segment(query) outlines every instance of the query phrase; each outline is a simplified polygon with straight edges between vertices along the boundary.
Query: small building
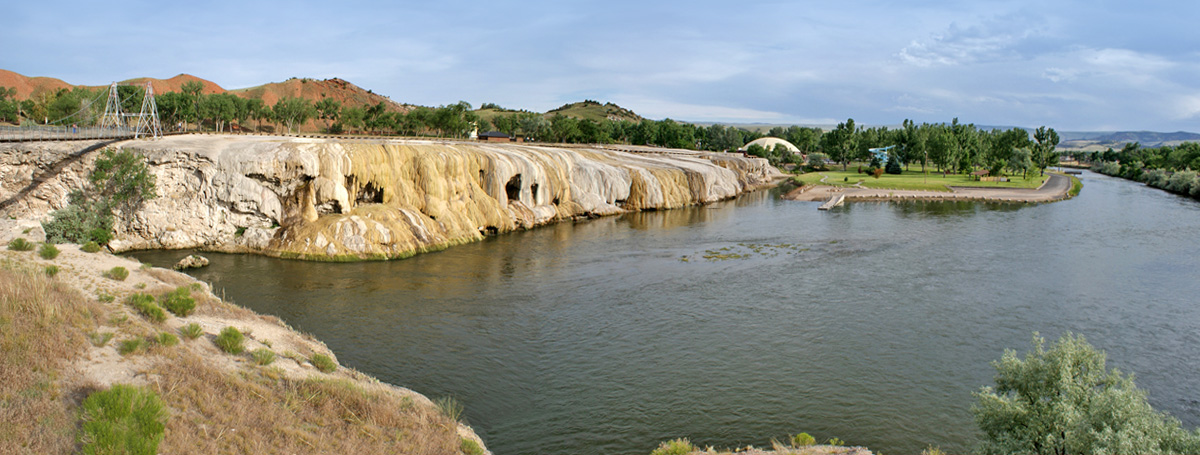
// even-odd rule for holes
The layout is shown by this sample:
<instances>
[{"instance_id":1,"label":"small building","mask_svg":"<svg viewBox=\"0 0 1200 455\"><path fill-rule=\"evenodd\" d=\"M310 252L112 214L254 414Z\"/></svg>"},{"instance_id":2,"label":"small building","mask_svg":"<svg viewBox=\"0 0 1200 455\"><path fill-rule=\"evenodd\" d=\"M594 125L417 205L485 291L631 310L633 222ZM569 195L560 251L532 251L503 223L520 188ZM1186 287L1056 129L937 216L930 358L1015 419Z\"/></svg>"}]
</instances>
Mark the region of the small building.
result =
<instances>
[{"instance_id":1,"label":"small building","mask_svg":"<svg viewBox=\"0 0 1200 455\"><path fill-rule=\"evenodd\" d=\"M491 132L482 133L478 135L478 140L492 142L511 142L512 138L508 135L504 133L495 131L489 131Z\"/></svg>"},{"instance_id":2,"label":"small building","mask_svg":"<svg viewBox=\"0 0 1200 455\"><path fill-rule=\"evenodd\" d=\"M794 154L801 154L800 150L793 144L783 139L772 137L763 137L750 142L737 150L745 152L752 145L758 145L767 150L773 150L777 145L781 145L788 151Z\"/></svg>"}]
</instances>

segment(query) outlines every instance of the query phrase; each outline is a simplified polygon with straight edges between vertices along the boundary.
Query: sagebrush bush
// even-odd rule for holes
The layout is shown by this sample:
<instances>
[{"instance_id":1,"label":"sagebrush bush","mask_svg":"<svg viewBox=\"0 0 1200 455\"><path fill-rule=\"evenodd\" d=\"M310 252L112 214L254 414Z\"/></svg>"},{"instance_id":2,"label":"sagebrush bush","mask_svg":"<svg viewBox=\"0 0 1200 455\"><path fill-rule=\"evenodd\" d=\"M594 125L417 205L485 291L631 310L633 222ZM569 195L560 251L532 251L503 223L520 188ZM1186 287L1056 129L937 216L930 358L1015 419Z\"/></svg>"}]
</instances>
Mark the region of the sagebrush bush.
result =
<instances>
[{"instance_id":1,"label":"sagebrush bush","mask_svg":"<svg viewBox=\"0 0 1200 455\"><path fill-rule=\"evenodd\" d=\"M326 373L330 373L336 370L337 366L335 362L327 355L323 354L314 354L309 359L310 363L316 367L320 371Z\"/></svg>"},{"instance_id":2,"label":"sagebrush bush","mask_svg":"<svg viewBox=\"0 0 1200 455\"><path fill-rule=\"evenodd\" d=\"M83 454L110 454L155 455L164 436L167 411L160 397L149 389L123 384L116 384L111 389L93 393L82 402L83 410L80 440Z\"/></svg>"},{"instance_id":3,"label":"sagebrush bush","mask_svg":"<svg viewBox=\"0 0 1200 455\"><path fill-rule=\"evenodd\" d=\"M195 301L190 295L190 290L187 286L182 286L173 291L160 296L160 305L177 316L185 317L191 314L195 307Z\"/></svg>"},{"instance_id":4,"label":"sagebrush bush","mask_svg":"<svg viewBox=\"0 0 1200 455\"><path fill-rule=\"evenodd\" d=\"M52 243L43 243L38 252L41 258L48 260L54 259L60 254L60 250Z\"/></svg>"},{"instance_id":5,"label":"sagebrush bush","mask_svg":"<svg viewBox=\"0 0 1200 455\"><path fill-rule=\"evenodd\" d=\"M88 241L80 247L81 251L89 253L95 253L100 251L100 246L97 242L93 241Z\"/></svg>"},{"instance_id":6,"label":"sagebrush bush","mask_svg":"<svg viewBox=\"0 0 1200 455\"><path fill-rule=\"evenodd\" d=\"M34 248L34 244L23 238L19 237L10 241L7 246L8 249L14 251L30 251Z\"/></svg>"},{"instance_id":7,"label":"sagebrush bush","mask_svg":"<svg viewBox=\"0 0 1200 455\"><path fill-rule=\"evenodd\" d=\"M167 332L161 332L155 339L156 343L162 346L169 347L178 344L179 340L175 335Z\"/></svg>"},{"instance_id":8,"label":"sagebrush bush","mask_svg":"<svg viewBox=\"0 0 1200 455\"><path fill-rule=\"evenodd\" d=\"M199 324L195 323L190 323L180 328L180 332L186 339L193 340L203 335L203 330Z\"/></svg>"},{"instance_id":9,"label":"sagebrush bush","mask_svg":"<svg viewBox=\"0 0 1200 455\"><path fill-rule=\"evenodd\" d=\"M682 438L661 443L658 448L651 452L651 455L684 455L699 450L697 447L690 443L688 439Z\"/></svg>"},{"instance_id":10,"label":"sagebrush bush","mask_svg":"<svg viewBox=\"0 0 1200 455\"><path fill-rule=\"evenodd\" d=\"M793 447L803 447L810 446L815 444L815 438L807 433L803 432L795 435L791 438L791 443Z\"/></svg>"},{"instance_id":11,"label":"sagebrush bush","mask_svg":"<svg viewBox=\"0 0 1200 455\"><path fill-rule=\"evenodd\" d=\"M129 272L125 267L117 266L103 273L106 278L107 278L119 281L123 281L129 276Z\"/></svg>"},{"instance_id":12,"label":"sagebrush bush","mask_svg":"<svg viewBox=\"0 0 1200 455\"><path fill-rule=\"evenodd\" d=\"M244 339L244 335L237 329L233 327L225 327L214 340L215 344L224 351L231 354L241 354L245 349L243 345Z\"/></svg>"},{"instance_id":13,"label":"sagebrush bush","mask_svg":"<svg viewBox=\"0 0 1200 455\"><path fill-rule=\"evenodd\" d=\"M144 341L142 338L134 338L121 341L118 347L118 350L121 355L127 355L139 351L143 347Z\"/></svg>"},{"instance_id":14,"label":"sagebrush bush","mask_svg":"<svg viewBox=\"0 0 1200 455\"><path fill-rule=\"evenodd\" d=\"M154 297L147 294L137 293L126 298L125 303L137 310L142 316L156 323L165 321L166 315L162 308L156 303Z\"/></svg>"},{"instance_id":15,"label":"sagebrush bush","mask_svg":"<svg viewBox=\"0 0 1200 455\"><path fill-rule=\"evenodd\" d=\"M276 358L276 354L268 348L260 348L251 352L251 356L257 365L268 365L274 362Z\"/></svg>"}]
</instances>

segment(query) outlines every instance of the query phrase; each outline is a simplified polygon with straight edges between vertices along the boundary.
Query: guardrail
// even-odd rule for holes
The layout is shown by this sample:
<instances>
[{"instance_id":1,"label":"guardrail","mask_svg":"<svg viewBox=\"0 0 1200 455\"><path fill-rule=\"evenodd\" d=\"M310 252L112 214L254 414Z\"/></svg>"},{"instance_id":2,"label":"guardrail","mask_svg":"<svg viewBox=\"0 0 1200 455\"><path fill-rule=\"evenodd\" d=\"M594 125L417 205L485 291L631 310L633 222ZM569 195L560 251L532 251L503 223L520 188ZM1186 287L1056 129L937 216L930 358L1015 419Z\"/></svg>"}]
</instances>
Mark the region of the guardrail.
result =
<instances>
[{"instance_id":1,"label":"guardrail","mask_svg":"<svg viewBox=\"0 0 1200 455\"><path fill-rule=\"evenodd\" d=\"M78 140L108 139L131 138L135 136L136 129L127 127L115 128L34 125L36 126L6 126L0 127L0 142L51 141Z\"/></svg>"}]
</instances>

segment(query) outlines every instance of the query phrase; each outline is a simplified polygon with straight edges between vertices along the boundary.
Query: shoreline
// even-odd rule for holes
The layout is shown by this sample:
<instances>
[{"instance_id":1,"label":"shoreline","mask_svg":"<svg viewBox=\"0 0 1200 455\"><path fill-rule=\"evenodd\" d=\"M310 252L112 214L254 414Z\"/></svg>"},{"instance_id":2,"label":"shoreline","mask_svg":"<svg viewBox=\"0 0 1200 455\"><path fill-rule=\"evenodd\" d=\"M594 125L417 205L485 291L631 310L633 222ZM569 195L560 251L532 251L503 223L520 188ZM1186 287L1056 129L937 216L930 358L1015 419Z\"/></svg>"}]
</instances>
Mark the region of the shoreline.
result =
<instances>
[{"instance_id":1,"label":"shoreline","mask_svg":"<svg viewBox=\"0 0 1200 455\"><path fill-rule=\"evenodd\" d=\"M822 202L843 193L846 201L957 201L1036 203L1061 201L1068 198L1072 180L1067 176L1056 173L1047 173L1050 177L1042 186L1036 189L1003 188L948 187L950 191L906 190L851 187L840 187L829 185L805 185L790 191L782 197L786 200L817 202Z\"/></svg>"}]
</instances>

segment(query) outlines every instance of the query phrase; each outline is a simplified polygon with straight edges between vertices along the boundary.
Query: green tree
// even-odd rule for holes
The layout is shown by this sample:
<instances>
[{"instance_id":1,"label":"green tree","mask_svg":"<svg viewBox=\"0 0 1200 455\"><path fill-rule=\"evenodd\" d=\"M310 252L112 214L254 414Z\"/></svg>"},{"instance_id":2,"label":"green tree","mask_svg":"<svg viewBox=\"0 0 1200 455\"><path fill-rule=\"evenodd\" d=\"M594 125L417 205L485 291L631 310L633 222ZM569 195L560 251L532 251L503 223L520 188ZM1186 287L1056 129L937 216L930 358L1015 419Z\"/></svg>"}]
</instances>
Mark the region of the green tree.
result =
<instances>
[{"instance_id":1,"label":"green tree","mask_svg":"<svg viewBox=\"0 0 1200 455\"><path fill-rule=\"evenodd\" d=\"M0 121L14 123L19 123L18 114L20 106L19 102L15 99L16 89L7 87L0 87Z\"/></svg>"},{"instance_id":2,"label":"green tree","mask_svg":"<svg viewBox=\"0 0 1200 455\"><path fill-rule=\"evenodd\" d=\"M316 111L311 102L304 98L292 97L285 97L275 104L273 108L274 116L276 120L286 125L289 133L293 132L298 125L302 125L315 115Z\"/></svg>"},{"instance_id":3,"label":"green tree","mask_svg":"<svg viewBox=\"0 0 1200 455\"><path fill-rule=\"evenodd\" d=\"M109 148L102 151L89 176L89 187L83 191L75 190L69 196L70 206L51 213L51 219L43 224L48 241L55 243L65 242L82 243L90 240L105 245L111 238L114 214L119 214L128 224L133 214L145 201L155 197L155 177L149 171L143 155L123 149L117 150Z\"/></svg>"},{"instance_id":4,"label":"green tree","mask_svg":"<svg viewBox=\"0 0 1200 455\"><path fill-rule=\"evenodd\" d=\"M1058 155L1056 147L1060 140L1059 136L1054 129L1041 126L1035 131L1034 138L1036 142L1034 146L1036 163L1043 176L1045 169L1058 163Z\"/></svg>"},{"instance_id":5,"label":"green tree","mask_svg":"<svg viewBox=\"0 0 1200 455\"><path fill-rule=\"evenodd\" d=\"M971 408L976 422L985 436L978 451L989 454L1117 454L1196 453L1200 448L1200 434L1184 431L1176 419L1153 409L1147 401L1145 392L1136 387L1132 377L1106 368L1105 354L1095 349L1082 337L1067 333L1048 349L1044 348L1045 340L1034 333L1032 350L1022 360L1014 350L1007 350L999 361L992 363L996 370L995 387L985 387L975 394L979 402Z\"/></svg>"},{"instance_id":6,"label":"green tree","mask_svg":"<svg viewBox=\"0 0 1200 455\"><path fill-rule=\"evenodd\" d=\"M188 123L199 120L201 98L204 86L201 82L193 80L184 83L181 87L181 91L184 95L191 108L183 111L185 126L185 130Z\"/></svg>"},{"instance_id":7,"label":"green tree","mask_svg":"<svg viewBox=\"0 0 1200 455\"><path fill-rule=\"evenodd\" d=\"M325 97L316 103L315 107L320 119L324 120L326 124L326 130L329 130L333 122L337 122L341 113L341 103L331 98Z\"/></svg>"}]
</instances>

